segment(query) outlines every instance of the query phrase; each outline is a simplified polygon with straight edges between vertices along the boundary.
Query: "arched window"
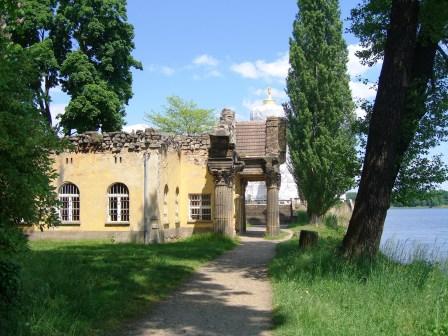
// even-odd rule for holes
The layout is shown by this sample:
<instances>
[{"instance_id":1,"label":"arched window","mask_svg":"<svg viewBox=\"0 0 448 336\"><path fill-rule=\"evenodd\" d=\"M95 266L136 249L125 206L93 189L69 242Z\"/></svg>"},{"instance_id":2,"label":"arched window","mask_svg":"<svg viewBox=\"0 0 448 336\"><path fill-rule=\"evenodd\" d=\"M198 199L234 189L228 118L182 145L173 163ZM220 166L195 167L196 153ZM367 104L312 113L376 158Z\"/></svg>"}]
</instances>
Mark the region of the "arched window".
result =
<instances>
[{"instance_id":1,"label":"arched window","mask_svg":"<svg viewBox=\"0 0 448 336\"><path fill-rule=\"evenodd\" d=\"M79 190L77 186L71 183L64 183L59 189L59 201L61 202L61 206L59 211L61 223L79 222L80 218L80 197Z\"/></svg>"},{"instance_id":2,"label":"arched window","mask_svg":"<svg viewBox=\"0 0 448 336\"><path fill-rule=\"evenodd\" d=\"M108 222L129 222L129 191L126 185L122 183L115 183L109 187L108 192Z\"/></svg>"}]
</instances>

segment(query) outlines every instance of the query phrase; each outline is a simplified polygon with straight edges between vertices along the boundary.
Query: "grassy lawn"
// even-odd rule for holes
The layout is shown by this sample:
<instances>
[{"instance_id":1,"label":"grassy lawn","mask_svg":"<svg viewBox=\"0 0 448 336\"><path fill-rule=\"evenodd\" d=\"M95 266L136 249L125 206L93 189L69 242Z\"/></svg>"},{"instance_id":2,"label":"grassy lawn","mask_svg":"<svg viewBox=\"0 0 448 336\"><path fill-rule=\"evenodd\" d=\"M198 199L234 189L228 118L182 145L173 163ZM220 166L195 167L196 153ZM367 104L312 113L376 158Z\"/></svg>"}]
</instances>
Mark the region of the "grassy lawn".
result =
<instances>
[{"instance_id":1,"label":"grassy lawn","mask_svg":"<svg viewBox=\"0 0 448 336\"><path fill-rule=\"evenodd\" d=\"M382 335L448 335L448 276L437 267L421 262L417 262L410 265L401 265L382 257L372 263L362 262L352 264L337 255L337 248L343 236L342 230L323 226L305 225L306 221L301 221L301 226L293 227L296 231L302 229L319 231L320 240L317 247L304 251L298 250L298 238L279 244L276 257L270 265L270 273L274 289L274 309L275 335L339 335L343 336Z\"/></svg>"},{"instance_id":2,"label":"grassy lawn","mask_svg":"<svg viewBox=\"0 0 448 336\"><path fill-rule=\"evenodd\" d=\"M32 335L108 335L118 331L131 321L146 313L152 304L167 296L174 289L199 266L235 246L235 241L210 234L194 236L179 242L148 246L132 244L113 244L102 241L70 241L58 242L52 241L30 242L31 251L24 257L24 293L26 293L26 314Z\"/></svg>"},{"instance_id":3,"label":"grassy lawn","mask_svg":"<svg viewBox=\"0 0 448 336\"><path fill-rule=\"evenodd\" d=\"M288 236L288 232L283 230L280 230L280 233L277 235L266 235L264 238L264 239L269 240L280 240L286 238Z\"/></svg>"}]
</instances>

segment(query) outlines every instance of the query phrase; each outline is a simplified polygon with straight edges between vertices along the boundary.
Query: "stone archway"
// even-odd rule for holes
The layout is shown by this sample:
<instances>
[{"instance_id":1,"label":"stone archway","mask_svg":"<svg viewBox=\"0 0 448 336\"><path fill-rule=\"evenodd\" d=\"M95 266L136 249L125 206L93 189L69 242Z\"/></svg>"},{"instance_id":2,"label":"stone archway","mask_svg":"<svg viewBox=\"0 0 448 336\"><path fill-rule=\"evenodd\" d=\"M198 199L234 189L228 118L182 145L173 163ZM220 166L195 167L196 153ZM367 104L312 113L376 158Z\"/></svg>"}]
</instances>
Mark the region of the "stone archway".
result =
<instances>
[{"instance_id":1,"label":"stone archway","mask_svg":"<svg viewBox=\"0 0 448 336\"><path fill-rule=\"evenodd\" d=\"M244 192L248 181L253 180L266 181L267 195L266 235L276 235L280 232L279 209L279 191L281 180L279 165L285 161L286 145L286 119L277 117L270 117L265 121L235 122L234 112L225 108L221 114L220 122L210 137L211 146L209 150L208 169L214 177L215 184L214 201L214 231L220 233L232 236L238 231L245 232L245 205ZM239 199L235 207L234 198Z\"/></svg>"}]
</instances>

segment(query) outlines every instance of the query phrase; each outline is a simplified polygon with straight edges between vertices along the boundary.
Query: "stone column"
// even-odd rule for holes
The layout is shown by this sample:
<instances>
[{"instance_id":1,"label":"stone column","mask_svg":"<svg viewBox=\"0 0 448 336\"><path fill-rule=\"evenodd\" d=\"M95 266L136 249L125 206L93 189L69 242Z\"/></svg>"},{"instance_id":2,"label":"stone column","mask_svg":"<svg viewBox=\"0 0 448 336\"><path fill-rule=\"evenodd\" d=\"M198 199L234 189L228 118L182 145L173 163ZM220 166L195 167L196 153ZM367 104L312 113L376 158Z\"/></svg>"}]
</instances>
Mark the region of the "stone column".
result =
<instances>
[{"instance_id":1,"label":"stone column","mask_svg":"<svg viewBox=\"0 0 448 336\"><path fill-rule=\"evenodd\" d=\"M233 174L229 171L212 171L215 178L215 196L214 219L214 232L233 237L235 234L235 230L233 220L234 213L233 200Z\"/></svg>"},{"instance_id":2,"label":"stone column","mask_svg":"<svg viewBox=\"0 0 448 336\"><path fill-rule=\"evenodd\" d=\"M275 236L280 233L279 210L279 192L281 180L281 176L279 172L278 167L272 168L266 172L267 201L266 229L266 235Z\"/></svg>"}]
</instances>

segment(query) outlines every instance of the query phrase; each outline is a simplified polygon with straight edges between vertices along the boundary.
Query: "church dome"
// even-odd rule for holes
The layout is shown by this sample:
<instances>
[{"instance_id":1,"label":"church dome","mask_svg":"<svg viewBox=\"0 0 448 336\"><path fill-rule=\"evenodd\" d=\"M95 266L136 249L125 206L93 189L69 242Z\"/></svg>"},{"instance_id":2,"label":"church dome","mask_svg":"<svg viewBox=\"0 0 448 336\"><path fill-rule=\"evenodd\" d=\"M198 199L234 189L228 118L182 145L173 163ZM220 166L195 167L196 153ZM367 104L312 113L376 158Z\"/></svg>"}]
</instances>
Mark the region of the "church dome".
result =
<instances>
[{"instance_id":1,"label":"church dome","mask_svg":"<svg viewBox=\"0 0 448 336\"><path fill-rule=\"evenodd\" d=\"M282 106L277 104L273 99L272 96L271 88L268 88L267 92L268 94L267 99L264 99L262 104L254 107L250 114L250 120L266 120L267 117L284 117L285 115L284 111Z\"/></svg>"}]
</instances>

